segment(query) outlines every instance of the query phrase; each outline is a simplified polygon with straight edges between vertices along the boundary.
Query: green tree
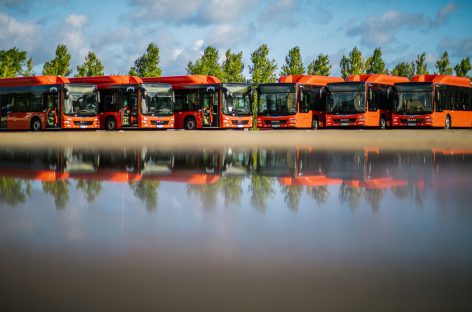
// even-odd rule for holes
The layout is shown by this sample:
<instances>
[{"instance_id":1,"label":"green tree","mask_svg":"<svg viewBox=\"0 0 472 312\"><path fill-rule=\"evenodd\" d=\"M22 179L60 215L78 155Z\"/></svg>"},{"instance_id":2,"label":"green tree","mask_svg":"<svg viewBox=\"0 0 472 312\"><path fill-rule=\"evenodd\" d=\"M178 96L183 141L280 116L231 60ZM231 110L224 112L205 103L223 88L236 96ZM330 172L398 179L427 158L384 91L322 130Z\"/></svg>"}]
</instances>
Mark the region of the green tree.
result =
<instances>
[{"instance_id":1,"label":"green tree","mask_svg":"<svg viewBox=\"0 0 472 312\"><path fill-rule=\"evenodd\" d=\"M102 183L99 181L87 180L83 180L83 179L78 181L76 185L76 189L81 190L86 196L87 201L89 204L95 201L95 200L101 192L102 190Z\"/></svg>"},{"instance_id":2,"label":"green tree","mask_svg":"<svg viewBox=\"0 0 472 312\"><path fill-rule=\"evenodd\" d=\"M249 186L249 191L251 195L250 198L251 204L258 210L262 212L266 211L267 204L266 202L268 198L272 197L275 192L274 186L275 179L273 178L253 174L251 177L251 182Z\"/></svg>"},{"instance_id":3,"label":"green tree","mask_svg":"<svg viewBox=\"0 0 472 312\"><path fill-rule=\"evenodd\" d=\"M54 197L56 209L64 209L66 206L69 199L69 185L68 181L64 180L55 180L57 181L48 182L44 182L42 183L42 187L44 192L53 196Z\"/></svg>"},{"instance_id":4,"label":"green tree","mask_svg":"<svg viewBox=\"0 0 472 312\"><path fill-rule=\"evenodd\" d=\"M330 70L332 67L330 63L328 55L320 54L319 54L316 60L312 60L314 61L308 65L308 74L310 75L329 76L330 74Z\"/></svg>"},{"instance_id":5,"label":"green tree","mask_svg":"<svg viewBox=\"0 0 472 312\"><path fill-rule=\"evenodd\" d=\"M364 189L359 187L354 187L346 184L342 184L340 187L339 192L339 198L341 203L345 203L347 202L350 208L350 209L355 210L359 208L364 191Z\"/></svg>"},{"instance_id":6,"label":"green tree","mask_svg":"<svg viewBox=\"0 0 472 312\"><path fill-rule=\"evenodd\" d=\"M365 189L364 196L365 200L371 205L372 209L372 210L377 211L380 209L380 204L384 194L384 191L380 189Z\"/></svg>"},{"instance_id":7,"label":"green tree","mask_svg":"<svg viewBox=\"0 0 472 312\"><path fill-rule=\"evenodd\" d=\"M302 60L300 52L300 47L296 46L289 50L288 54L285 59L285 65L282 66L282 69L280 74L281 76L292 75L300 75L305 73L305 69Z\"/></svg>"},{"instance_id":8,"label":"green tree","mask_svg":"<svg viewBox=\"0 0 472 312\"><path fill-rule=\"evenodd\" d=\"M67 46L62 44L59 44L56 49L55 54L55 58L48 62L45 62L43 66L43 75L53 75L68 76L72 73L72 69L70 67L71 55L68 51Z\"/></svg>"},{"instance_id":9,"label":"green tree","mask_svg":"<svg viewBox=\"0 0 472 312\"><path fill-rule=\"evenodd\" d=\"M329 195L329 191L328 186L325 185L321 186L311 186L306 187L306 191L308 196L317 202L318 206L319 205L325 204Z\"/></svg>"},{"instance_id":10,"label":"green tree","mask_svg":"<svg viewBox=\"0 0 472 312\"><path fill-rule=\"evenodd\" d=\"M426 61L426 54L424 51L424 53L417 55L417 57L415 61L416 65L416 75L424 75L429 74L428 67Z\"/></svg>"},{"instance_id":11,"label":"green tree","mask_svg":"<svg viewBox=\"0 0 472 312\"><path fill-rule=\"evenodd\" d=\"M445 51L441 57L436 63L436 65L435 65L439 72L439 74L448 75L452 75L453 71L452 66L451 68L447 50Z\"/></svg>"},{"instance_id":12,"label":"green tree","mask_svg":"<svg viewBox=\"0 0 472 312\"><path fill-rule=\"evenodd\" d=\"M188 74L197 75L209 75L214 76L220 79L220 80L224 79L224 74L221 66L219 62L219 53L217 49L213 46L206 47L202 56L193 63L189 61L186 69Z\"/></svg>"},{"instance_id":13,"label":"green tree","mask_svg":"<svg viewBox=\"0 0 472 312\"><path fill-rule=\"evenodd\" d=\"M469 71L472 70L471 62L470 61L470 57L465 57L467 58L463 58L454 68L457 76L462 77L470 77L468 74Z\"/></svg>"},{"instance_id":14,"label":"green tree","mask_svg":"<svg viewBox=\"0 0 472 312\"><path fill-rule=\"evenodd\" d=\"M19 76L28 76L32 75L32 70L33 62L31 57L28 59L26 51L21 51L15 47L8 50L0 50L0 78L14 77Z\"/></svg>"},{"instance_id":15,"label":"green tree","mask_svg":"<svg viewBox=\"0 0 472 312\"><path fill-rule=\"evenodd\" d=\"M138 181L140 182L133 182L129 184L130 188L133 192L136 197L145 203L146 208L148 212L152 212L157 209L158 197L158 190L160 186L160 181L142 180Z\"/></svg>"},{"instance_id":16,"label":"green tree","mask_svg":"<svg viewBox=\"0 0 472 312\"><path fill-rule=\"evenodd\" d=\"M17 204L26 202L27 197L31 196L32 187L30 182L25 180L5 177L0 177L0 203L5 203L14 207Z\"/></svg>"},{"instance_id":17,"label":"green tree","mask_svg":"<svg viewBox=\"0 0 472 312\"><path fill-rule=\"evenodd\" d=\"M291 185L289 186L285 185L281 185L280 188L281 191L284 195L284 201L286 205L287 205L289 209L295 212L298 210L300 200L303 189L303 187L298 185Z\"/></svg>"},{"instance_id":18,"label":"green tree","mask_svg":"<svg viewBox=\"0 0 472 312\"><path fill-rule=\"evenodd\" d=\"M130 68L129 75L143 77L158 77L162 75L162 70L159 66L160 59L159 52L159 47L154 43L150 43L147 48L145 53L142 56L135 60L134 65Z\"/></svg>"},{"instance_id":19,"label":"green tree","mask_svg":"<svg viewBox=\"0 0 472 312\"><path fill-rule=\"evenodd\" d=\"M235 205L239 205L241 200L241 196L243 191L241 185L244 178L237 176L231 176L229 177L222 177L219 182L221 186L221 191L225 201L225 206L227 207L233 204Z\"/></svg>"},{"instance_id":20,"label":"green tree","mask_svg":"<svg viewBox=\"0 0 472 312\"><path fill-rule=\"evenodd\" d=\"M211 183L209 184L200 184L202 185L194 184L196 185L188 184L187 187L187 191L188 195L193 195L199 198L203 206L208 209L212 209L216 208L217 204L217 197L220 190L220 183Z\"/></svg>"},{"instance_id":21,"label":"green tree","mask_svg":"<svg viewBox=\"0 0 472 312\"><path fill-rule=\"evenodd\" d=\"M268 55L270 50L266 44L263 44L251 54L251 59L252 65L249 66L249 71L251 78L252 85L255 87L260 84L267 83L271 83L276 81L276 73L277 65L275 59L269 59ZM254 124L253 122L255 128L257 124L256 118L257 116L257 93L254 99L255 105L252 106L253 112Z\"/></svg>"},{"instance_id":22,"label":"green tree","mask_svg":"<svg viewBox=\"0 0 472 312\"><path fill-rule=\"evenodd\" d=\"M243 76L244 65L243 62L243 55L242 51L238 53L232 53L230 49L228 49L225 54L226 59L223 63L223 82L242 82L245 80Z\"/></svg>"},{"instance_id":23,"label":"green tree","mask_svg":"<svg viewBox=\"0 0 472 312\"><path fill-rule=\"evenodd\" d=\"M379 47L374 50L374 51L373 55L367 58L365 66L366 72L368 74L387 74L389 73L384 61L382 58L382 53L380 47Z\"/></svg>"},{"instance_id":24,"label":"green tree","mask_svg":"<svg viewBox=\"0 0 472 312\"><path fill-rule=\"evenodd\" d=\"M101 62L93 51L89 51L87 56L85 58L85 62L81 65L83 66L77 66L77 69L78 73L74 76L77 77L101 76L104 75L104 67Z\"/></svg>"},{"instance_id":25,"label":"green tree","mask_svg":"<svg viewBox=\"0 0 472 312\"><path fill-rule=\"evenodd\" d=\"M394 67L392 71L392 75L399 76L407 77L407 78L411 79L415 72L415 63L413 62L407 63L409 62L401 62Z\"/></svg>"},{"instance_id":26,"label":"green tree","mask_svg":"<svg viewBox=\"0 0 472 312\"><path fill-rule=\"evenodd\" d=\"M353 75L364 74L365 72L365 63L360 50L356 47L355 46L351 52L350 51L349 57L343 56L340 62L341 73L342 73L343 78L345 78L349 75Z\"/></svg>"}]
</instances>

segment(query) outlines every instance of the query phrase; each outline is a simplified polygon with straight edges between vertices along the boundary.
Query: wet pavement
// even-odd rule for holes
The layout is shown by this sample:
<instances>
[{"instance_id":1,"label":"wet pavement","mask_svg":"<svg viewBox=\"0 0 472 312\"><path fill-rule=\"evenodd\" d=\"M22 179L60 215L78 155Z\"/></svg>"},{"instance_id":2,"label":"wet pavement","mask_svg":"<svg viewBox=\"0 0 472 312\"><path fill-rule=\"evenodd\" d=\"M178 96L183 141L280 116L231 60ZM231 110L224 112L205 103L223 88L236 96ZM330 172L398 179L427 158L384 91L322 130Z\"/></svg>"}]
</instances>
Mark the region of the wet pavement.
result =
<instances>
[{"instance_id":1,"label":"wet pavement","mask_svg":"<svg viewBox=\"0 0 472 312\"><path fill-rule=\"evenodd\" d=\"M400 310L469 310L472 273L472 149L429 149L398 152L372 147L349 150L319 150L308 147L295 147L286 149L231 147L202 147L194 150L145 148L133 149L87 149L70 146L59 148L48 147L35 149L0 147L0 289L6 310L128 310L227 311Z\"/></svg>"}]
</instances>

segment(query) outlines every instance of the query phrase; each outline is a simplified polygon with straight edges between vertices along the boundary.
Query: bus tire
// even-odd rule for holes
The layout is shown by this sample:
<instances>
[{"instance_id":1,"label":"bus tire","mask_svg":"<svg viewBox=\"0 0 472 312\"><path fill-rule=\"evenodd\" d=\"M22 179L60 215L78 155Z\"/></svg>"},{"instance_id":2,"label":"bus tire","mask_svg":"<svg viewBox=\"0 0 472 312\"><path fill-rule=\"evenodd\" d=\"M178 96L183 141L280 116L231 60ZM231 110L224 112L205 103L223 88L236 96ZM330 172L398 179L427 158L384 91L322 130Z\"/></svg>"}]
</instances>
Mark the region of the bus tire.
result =
<instances>
[{"instance_id":1,"label":"bus tire","mask_svg":"<svg viewBox=\"0 0 472 312\"><path fill-rule=\"evenodd\" d=\"M186 130L195 130L196 128L196 121L194 117L188 117L185 119L184 126Z\"/></svg>"},{"instance_id":2,"label":"bus tire","mask_svg":"<svg viewBox=\"0 0 472 312\"><path fill-rule=\"evenodd\" d=\"M33 117L31 120L30 127L31 131L37 131L41 130L41 122L39 118L37 117Z\"/></svg>"},{"instance_id":3,"label":"bus tire","mask_svg":"<svg viewBox=\"0 0 472 312\"><path fill-rule=\"evenodd\" d=\"M387 126L387 123L386 118L383 114L380 119L379 127L381 130L385 130Z\"/></svg>"},{"instance_id":4,"label":"bus tire","mask_svg":"<svg viewBox=\"0 0 472 312\"><path fill-rule=\"evenodd\" d=\"M452 122L451 121L451 117L448 115L447 115L445 120L445 124L444 128L446 129L450 129L451 127Z\"/></svg>"},{"instance_id":5,"label":"bus tire","mask_svg":"<svg viewBox=\"0 0 472 312\"><path fill-rule=\"evenodd\" d=\"M115 118L111 117L108 117L105 122L105 130L116 130L117 126L117 124Z\"/></svg>"}]
</instances>

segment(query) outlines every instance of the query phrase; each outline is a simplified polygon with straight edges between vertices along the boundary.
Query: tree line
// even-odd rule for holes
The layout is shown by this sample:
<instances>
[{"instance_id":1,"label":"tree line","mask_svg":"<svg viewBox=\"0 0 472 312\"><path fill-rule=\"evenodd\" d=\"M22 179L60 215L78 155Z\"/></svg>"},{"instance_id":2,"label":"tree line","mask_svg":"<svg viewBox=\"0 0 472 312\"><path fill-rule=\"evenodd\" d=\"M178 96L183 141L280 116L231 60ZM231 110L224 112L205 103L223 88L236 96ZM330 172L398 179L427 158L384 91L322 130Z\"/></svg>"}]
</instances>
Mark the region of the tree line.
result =
<instances>
[{"instance_id":1,"label":"tree line","mask_svg":"<svg viewBox=\"0 0 472 312\"><path fill-rule=\"evenodd\" d=\"M225 52L224 62L220 60L220 52L213 46L207 46L204 50L202 56L193 62L189 61L186 68L188 74L214 75L224 82L250 82L254 85L276 81L278 65L274 59L269 57L269 47L264 43L251 53L249 69L250 79L246 79L243 74L244 67L242 51L234 52L229 49ZM349 75L362 74L389 74L411 78L414 74L428 74L429 70L426 60L426 53L419 54L414 61L398 63L392 70L388 69L382 57L382 52L380 48L374 49L373 54L365 58L356 46L348 55L343 55L339 64L342 77L345 78ZM299 46L294 46L288 53L282 66L279 75L302 74L329 76L331 72L332 66L328 55L320 53L306 68L303 63ZM28 56L26 51L21 51L15 47L8 50L0 50L0 78L34 75L32 58ZM156 43L150 43L142 56L138 57L130 68L129 74L144 77L162 76L162 70L159 65L160 61L159 48ZM59 44L56 49L54 58L44 63L42 74L67 76L71 75L73 71L70 64L71 56L66 45ZM449 60L448 50L444 52L435 65L435 72L441 74L452 75L454 70L457 76L470 77L469 73L472 69L470 57L463 58L453 68ZM104 67L101 61L93 51L89 51L82 65L77 66L76 77L104 75Z\"/></svg>"}]
</instances>

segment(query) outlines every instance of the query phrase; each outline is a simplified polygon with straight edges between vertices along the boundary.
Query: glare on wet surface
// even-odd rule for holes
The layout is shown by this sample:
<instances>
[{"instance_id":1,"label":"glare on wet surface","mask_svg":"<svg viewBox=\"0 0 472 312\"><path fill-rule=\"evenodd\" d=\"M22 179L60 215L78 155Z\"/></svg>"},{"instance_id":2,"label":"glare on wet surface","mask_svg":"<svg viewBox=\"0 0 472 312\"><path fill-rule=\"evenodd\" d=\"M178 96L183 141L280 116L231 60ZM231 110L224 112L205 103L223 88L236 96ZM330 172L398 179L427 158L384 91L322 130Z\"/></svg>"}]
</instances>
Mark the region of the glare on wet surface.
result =
<instances>
[{"instance_id":1,"label":"glare on wet surface","mask_svg":"<svg viewBox=\"0 0 472 312\"><path fill-rule=\"evenodd\" d=\"M467 307L471 276L472 250L470 242L472 237L472 150L431 149L418 151L394 152L371 147L348 151L319 150L304 147L284 149L254 148L239 148L228 146L188 150L156 149L150 148L105 150L68 147L63 148L27 149L0 148L0 288L8 307L19 309L55 309L100 310L159 308L166 310L281 310L347 309L352 310L448 310Z\"/></svg>"}]
</instances>

